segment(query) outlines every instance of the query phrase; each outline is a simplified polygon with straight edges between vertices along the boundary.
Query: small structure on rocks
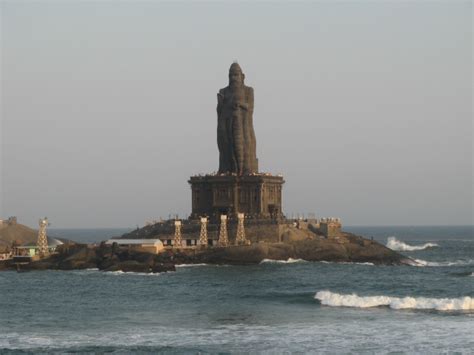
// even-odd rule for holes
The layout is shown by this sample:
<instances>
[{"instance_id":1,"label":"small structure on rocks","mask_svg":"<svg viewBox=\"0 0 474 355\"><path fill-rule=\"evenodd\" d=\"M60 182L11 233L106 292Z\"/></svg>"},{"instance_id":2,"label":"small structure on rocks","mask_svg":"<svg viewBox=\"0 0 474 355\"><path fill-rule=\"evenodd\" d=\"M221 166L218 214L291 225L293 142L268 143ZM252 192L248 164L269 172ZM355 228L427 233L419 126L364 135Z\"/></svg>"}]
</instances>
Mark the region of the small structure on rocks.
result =
<instances>
[{"instance_id":1,"label":"small structure on rocks","mask_svg":"<svg viewBox=\"0 0 474 355\"><path fill-rule=\"evenodd\" d=\"M39 228L37 244L38 254L40 258L42 258L47 257L49 253L47 236L46 231L46 229L48 225L48 220L46 217L39 220Z\"/></svg>"},{"instance_id":2,"label":"small structure on rocks","mask_svg":"<svg viewBox=\"0 0 474 355\"><path fill-rule=\"evenodd\" d=\"M227 216L225 215L221 215L221 221L219 235L218 246L223 247L224 247L228 246L229 242L228 244L227 224Z\"/></svg>"},{"instance_id":3,"label":"small structure on rocks","mask_svg":"<svg viewBox=\"0 0 474 355\"><path fill-rule=\"evenodd\" d=\"M45 256L52 254L56 252L57 247L63 244L60 240L48 237L47 238L47 251L45 254L44 252L42 257L41 254L40 248L37 244L31 243L25 243L22 245L13 247L13 255L14 259L21 259L17 257L20 257L38 259Z\"/></svg>"},{"instance_id":4,"label":"small structure on rocks","mask_svg":"<svg viewBox=\"0 0 474 355\"><path fill-rule=\"evenodd\" d=\"M16 216L12 216L5 220L0 219L0 226L9 225L16 225L17 223L17 218Z\"/></svg>"},{"instance_id":5,"label":"small structure on rocks","mask_svg":"<svg viewBox=\"0 0 474 355\"><path fill-rule=\"evenodd\" d=\"M329 217L331 218L321 218L319 225L320 225L319 229L323 234L325 236L328 238L337 237L341 234L341 229L342 225L341 223L341 219L339 218Z\"/></svg>"},{"instance_id":6,"label":"small structure on rocks","mask_svg":"<svg viewBox=\"0 0 474 355\"><path fill-rule=\"evenodd\" d=\"M208 221L206 217L202 217L201 220L201 226L199 244L203 247L207 247L208 245L207 225L207 223Z\"/></svg>"},{"instance_id":7,"label":"small structure on rocks","mask_svg":"<svg viewBox=\"0 0 474 355\"><path fill-rule=\"evenodd\" d=\"M181 248L182 246L181 227L181 221L177 220L175 222L175 231L173 247L176 248Z\"/></svg>"},{"instance_id":8,"label":"small structure on rocks","mask_svg":"<svg viewBox=\"0 0 474 355\"><path fill-rule=\"evenodd\" d=\"M244 215L243 213L239 213L238 216L238 220L237 233L235 241L236 246L237 245L244 245L248 244L248 241L245 236L244 221Z\"/></svg>"}]
</instances>

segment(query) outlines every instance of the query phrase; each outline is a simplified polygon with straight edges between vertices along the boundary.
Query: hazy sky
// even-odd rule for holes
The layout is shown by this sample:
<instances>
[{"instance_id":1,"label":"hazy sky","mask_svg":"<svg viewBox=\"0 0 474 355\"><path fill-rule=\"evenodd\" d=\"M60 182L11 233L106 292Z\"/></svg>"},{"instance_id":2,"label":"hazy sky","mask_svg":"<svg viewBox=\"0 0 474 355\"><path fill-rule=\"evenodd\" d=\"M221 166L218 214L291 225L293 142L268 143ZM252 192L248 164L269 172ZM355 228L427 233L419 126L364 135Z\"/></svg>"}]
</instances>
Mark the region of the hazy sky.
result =
<instances>
[{"instance_id":1,"label":"hazy sky","mask_svg":"<svg viewBox=\"0 0 474 355\"><path fill-rule=\"evenodd\" d=\"M54 227L128 227L174 213L186 218L190 212L191 194L187 179L192 174L210 172L218 169L216 92L227 85L228 67L236 59L246 73L246 84L255 88L254 122L257 139L257 154L262 171L284 174L283 206L285 214L307 213L341 217L346 225L389 225L473 224L472 2L436 2L256 3L186 3L86 1L0 1L1 6L1 197L0 216L18 215L19 221L35 227L40 216L48 216Z\"/></svg>"}]
</instances>

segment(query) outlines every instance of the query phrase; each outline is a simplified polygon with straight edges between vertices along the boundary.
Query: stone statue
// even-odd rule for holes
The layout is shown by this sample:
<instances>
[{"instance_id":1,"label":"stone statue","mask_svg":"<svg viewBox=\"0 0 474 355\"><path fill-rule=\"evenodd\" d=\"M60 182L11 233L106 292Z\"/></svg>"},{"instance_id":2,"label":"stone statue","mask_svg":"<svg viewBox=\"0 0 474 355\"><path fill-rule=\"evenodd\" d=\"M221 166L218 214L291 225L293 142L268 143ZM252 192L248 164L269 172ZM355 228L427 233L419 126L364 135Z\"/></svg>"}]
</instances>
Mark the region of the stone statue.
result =
<instances>
[{"instance_id":1,"label":"stone statue","mask_svg":"<svg viewBox=\"0 0 474 355\"><path fill-rule=\"evenodd\" d=\"M229 70L229 85L219 91L217 95L218 101L217 110L218 120L217 137L219 152L219 173L235 173L239 175L254 173L258 172L258 161L256 155L256 140L253 125L253 119L254 97L253 88L244 85L244 75L238 63L233 63Z\"/></svg>"}]
</instances>

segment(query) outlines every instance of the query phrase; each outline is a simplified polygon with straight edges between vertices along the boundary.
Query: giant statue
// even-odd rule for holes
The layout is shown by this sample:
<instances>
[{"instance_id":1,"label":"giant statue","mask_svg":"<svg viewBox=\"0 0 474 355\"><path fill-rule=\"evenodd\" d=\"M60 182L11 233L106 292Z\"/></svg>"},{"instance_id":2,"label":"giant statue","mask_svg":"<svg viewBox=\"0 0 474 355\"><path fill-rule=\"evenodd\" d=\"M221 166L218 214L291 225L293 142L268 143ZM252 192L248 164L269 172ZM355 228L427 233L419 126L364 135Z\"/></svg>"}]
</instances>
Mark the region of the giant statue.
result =
<instances>
[{"instance_id":1,"label":"giant statue","mask_svg":"<svg viewBox=\"0 0 474 355\"><path fill-rule=\"evenodd\" d=\"M258 161L256 155L256 140L253 125L253 120L254 98L253 88L244 85L244 81L245 77L239 64L234 62L229 69L229 85L219 91L217 95L218 101L217 110L218 120L217 137L219 152L219 173L235 173L239 175L245 175L258 172Z\"/></svg>"},{"instance_id":2,"label":"giant statue","mask_svg":"<svg viewBox=\"0 0 474 355\"><path fill-rule=\"evenodd\" d=\"M283 218L282 209L282 188L284 181L282 176L274 176L270 174L258 174L258 161L256 155L256 140L253 125L254 95L252 88L244 85L245 77L239 64L233 63L229 70L229 85L218 92L217 114L218 118L217 133L217 139L219 151L219 175L210 174L191 176L189 181L192 191L192 219L198 219L204 216L208 216L211 223L217 224L221 223L221 215L227 216L231 224L237 220L239 215L243 214L252 218L277 220Z\"/></svg>"}]
</instances>

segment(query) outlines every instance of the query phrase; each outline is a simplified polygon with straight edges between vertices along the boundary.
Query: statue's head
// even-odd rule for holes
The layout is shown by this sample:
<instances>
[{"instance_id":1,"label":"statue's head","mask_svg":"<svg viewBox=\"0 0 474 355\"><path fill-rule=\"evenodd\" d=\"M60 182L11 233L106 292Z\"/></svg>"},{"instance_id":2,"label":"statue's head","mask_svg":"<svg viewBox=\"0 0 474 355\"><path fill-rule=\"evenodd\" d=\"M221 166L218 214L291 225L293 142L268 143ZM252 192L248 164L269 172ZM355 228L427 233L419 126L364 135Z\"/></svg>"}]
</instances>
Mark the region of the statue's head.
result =
<instances>
[{"instance_id":1,"label":"statue's head","mask_svg":"<svg viewBox=\"0 0 474 355\"><path fill-rule=\"evenodd\" d=\"M243 85L245 77L240 66L237 62L235 62L230 66L229 73L229 84L232 86Z\"/></svg>"}]
</instances>

